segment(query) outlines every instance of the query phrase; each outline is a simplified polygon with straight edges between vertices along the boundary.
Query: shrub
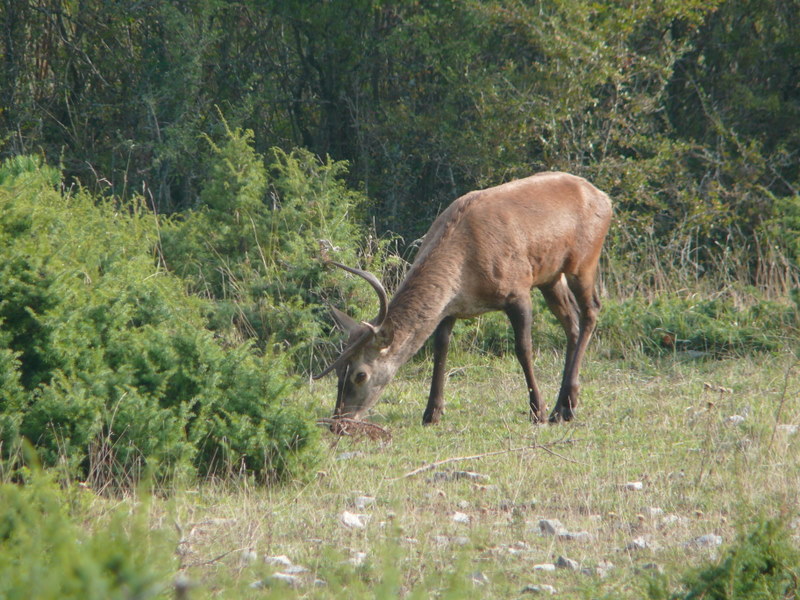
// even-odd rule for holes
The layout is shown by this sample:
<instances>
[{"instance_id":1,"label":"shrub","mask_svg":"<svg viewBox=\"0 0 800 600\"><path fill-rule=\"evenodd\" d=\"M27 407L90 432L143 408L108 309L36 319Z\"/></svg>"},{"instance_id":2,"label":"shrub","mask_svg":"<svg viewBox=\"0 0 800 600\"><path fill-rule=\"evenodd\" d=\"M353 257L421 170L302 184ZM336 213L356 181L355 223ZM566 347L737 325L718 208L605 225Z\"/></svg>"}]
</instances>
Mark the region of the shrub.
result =
<instances>
[{"instance_id":1,"label":"shrub","mask_svg":"<svg viewBox=\"0 0 800 600\"><path fill-rule=\"evenodd\" d=\"M158 232L155 219L142 209L122 213L111 203L100 202L83 192L61 194L53 187L52 169L28 163L28 170L9 175L8 164L0 173L0 234L6 241L0 249L0 420L6 459L14 455L14 440L30 439L45 465L63 464L70 476L135 481L147 464L161 479L182 472L206 473L244 464L262 479L287 475L313 443L315 429L297 412L282 406L282 400L293 384L284 359L270 350L258 354L248 345L222 346L207 327L205 302L186 293L184 282L156 265Z\"/></svg>"},{"instance_id":2,"label":"shrub","mask_svg":"<svg viewBox=\"0 0 800 600\"><path fill-rule=\"evenodd\" d=\"M166 223L162 232L163 255L169 268L188 280L192 291L213 300L212 326L221 335L233 340L253 339L261 349L274 340L293 353L295 367L304 371L313 370L330 357L314 353L314 342L332 325L326 311L320 310L321 296L341 305L360 290L369 296L357 296L367 308L376 305L372 291L337 270L325 269L323 258L333 258L341 262L372 267L386 254L386 241L365 247L357 259L356 252L364 232L355 222L367 199L362 194L349 190L343 180L347 163L318 159L302 148L289 153L274 148L267 160L253 149L252 131L226 128L224 139L218 144L211 140L206 179L198 207Z\"/></svg>"},{"instance_id":3,"label":"shrub","mask_svg":"<svg viewBox=\"0 0 800 600\"><path fill-rule=\"evenodd\" d=\"M36 598L78 599L82 600L145 599L163 595L165 579L171 574L166 570L174 563L173 552L166 540L148 530L140 509L132 520L129 514L118 514L102 527L98 526L95 533L87 534L81 524L75 522L69 513L70 493L62 491L38 474L25 487L0 483L0 597L11 599ZM132 532L127 532L123 524L133 523Z\"/></svg>"},{"instance_id":4,"label":"shrub","mask_svg":"<svg viewBox=\"0 0 800 600\"><path fill-rule=\"evenodd\" d=\"M652 581L650 588L650 599L692 600L696 599L715 600L732 600L736 599L763 600L795 599L800 591L800 552L792 542L790 533L780 521L759 519L749 531L740 533L737 540L721 557L716 563L705 565L691 571L683 577L684 592L669 594L663 581Z\"/></svg>"}]
</instances>

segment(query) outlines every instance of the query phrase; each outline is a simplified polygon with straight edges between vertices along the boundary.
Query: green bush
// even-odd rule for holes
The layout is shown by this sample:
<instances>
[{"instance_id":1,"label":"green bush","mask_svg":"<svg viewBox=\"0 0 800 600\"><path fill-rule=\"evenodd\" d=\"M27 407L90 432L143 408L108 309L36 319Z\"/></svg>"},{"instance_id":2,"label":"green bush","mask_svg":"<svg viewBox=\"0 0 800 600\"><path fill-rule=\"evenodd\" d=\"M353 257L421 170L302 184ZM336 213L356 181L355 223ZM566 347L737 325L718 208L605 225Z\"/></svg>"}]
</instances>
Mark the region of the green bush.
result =
<instances>
[{"instance_id":1,"label":"green bush","mask_svg":"<svg viewBox=\"0 0 800 600\"><path fill-rule=\"evenodd\" d=\"M348 189L343 180L346 163L318 159L305 149L287 153L274 148L267 161L253 149L252 131L226 128L224 140L218 145L210 140L207 175L200 198L200 206L166 223L162 232L163 255L169 268L189 281L192 292L213 299L212 327L221 335L234 340L252 339L263 349L269 342L278 342L294 356L297 367L305 371L317 368L330 357L315 351L315 340L330 329L331 320L321 307L321 297L343 305L359 290L369 296L356 296L365 307L375 306L374 294L365 284L357 286L343 272L324 267L324 258L373 267L385 254L386 242L380 242L355 255L365 232L355 222L367 198Z\"/></svg>"},{"instance_id":2,"label":"green bush","mask_svg":"<svg viewBox=\"0 0 800 600\"><path fill-rule=\"evenodd\" d=\"M119 513L102 526L97 526L94 533L86 533L83 524L75 522L69 513L72 492L60 490L41 475L37 475L25 486L0 484L0 597L11 600L28 598L97 600L154 598L162 595L175 560L172 546L158 534L148 530L142 510L133 515Z\"/></svg>"},{"instance_id":3,"label":"green bush","mask_svg":"<svg viewBox=\"0 0 800 600\"><path fill-rule=\"evenodd\" d=\"M702 566L691 571L682 578L684 591L670 594L664 580L655 580L650 584L649 597L653 600L693 600L697 599L712 600L786 600L795 599L800 591L800 552L791 540L791 534L780 521L759 519L749 531L740 533L736 542L714 563Z\"/></svg>"},{"instance_id":4,"label":"green bush","mask_svg":"<svg viewBox=\"0 0 800 600\"><path fill-rule=\"evenodd\" d=\"M270 350L258 354L246 343L224 347L207 328L207 303L186 293L184 282L157 266L158 222L145 210L121 211L111 203L98 202L86 192L62 193L54 188L54 171L30 161L20 171L20 159L0 168L0 308L0 430L4 437L3 456L12 459L22 437L32 441L45 465L62 464L70 476L134 482L147 465L160 479L182 472L206 473L245 466L262 479L288 474L314 442L315 426L281 403L292 383L285 360Z\"/></svg>"}]
</instances>

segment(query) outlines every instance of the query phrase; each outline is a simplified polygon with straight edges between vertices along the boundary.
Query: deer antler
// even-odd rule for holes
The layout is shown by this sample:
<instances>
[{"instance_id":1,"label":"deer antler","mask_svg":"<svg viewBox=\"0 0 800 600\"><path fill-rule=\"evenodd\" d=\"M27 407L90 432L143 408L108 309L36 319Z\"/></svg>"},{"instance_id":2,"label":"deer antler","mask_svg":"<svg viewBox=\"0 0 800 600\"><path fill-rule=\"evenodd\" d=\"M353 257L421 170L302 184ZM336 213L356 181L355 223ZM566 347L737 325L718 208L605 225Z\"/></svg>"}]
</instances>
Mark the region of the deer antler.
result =
<instances>
[{"instance_id":1,"label":"deer antler","mask_svg":"<svg viewBox=\"0 0 800 600\"><path fill-rule=\"evenodd\" d=\"M366 329L350 342L339 357L330 365L320 373L311 377L316 380L325 376L349 359L372 336L377 336L386 318L388 311L388 296L381 282L372 274L366 271L344 265L335 261L326 261L326 264L331 264L351 273L361 277L367 281L377 293L379 300L379 311L377 317L371 322L362 322Z\"/></svg>"}]
</instances>

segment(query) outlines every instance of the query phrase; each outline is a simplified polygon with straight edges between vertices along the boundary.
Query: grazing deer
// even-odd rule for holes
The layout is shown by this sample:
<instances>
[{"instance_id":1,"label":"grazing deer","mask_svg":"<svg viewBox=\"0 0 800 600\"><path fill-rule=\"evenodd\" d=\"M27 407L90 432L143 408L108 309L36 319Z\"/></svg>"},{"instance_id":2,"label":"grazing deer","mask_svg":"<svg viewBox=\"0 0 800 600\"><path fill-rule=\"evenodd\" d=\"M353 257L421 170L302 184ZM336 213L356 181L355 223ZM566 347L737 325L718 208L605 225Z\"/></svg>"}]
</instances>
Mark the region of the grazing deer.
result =
<instances>
[{"instance_id":1,"label":"grazing deer","mask_svg":"<svg viewBox=\"0 0 800 600\"><path fill-rule=\"evenodd\" d=\"M370 273L333 262L338 267L365 279L376 290L380 304L379 315L370 322L359 322L333 307L331 313L337 325L350 336L343 353L315 379L335 370L339 378L334 418L361 419L373 405L399 368L416 353L432 333L434 338L434 366L429 398L423 417L423 424L437 423L442 416L445 366L451 332L457 318L469 318L489 311L504 310L514 330L516 355L522 367L528 387L531 420L543 422L546 410L533 375L531 329L532 313L531 288L538 287L567 334L566 358L560 392L549 422L568 421L574 417L578 391L578 372L597 319L600 304L595 285L599 257L613 211L608 196L580 177L558 172L547 172L480 191L471 192L455 200L434 222L421 244L415 260L390 303L380 280Z\"/></svg>"}]
</instances>

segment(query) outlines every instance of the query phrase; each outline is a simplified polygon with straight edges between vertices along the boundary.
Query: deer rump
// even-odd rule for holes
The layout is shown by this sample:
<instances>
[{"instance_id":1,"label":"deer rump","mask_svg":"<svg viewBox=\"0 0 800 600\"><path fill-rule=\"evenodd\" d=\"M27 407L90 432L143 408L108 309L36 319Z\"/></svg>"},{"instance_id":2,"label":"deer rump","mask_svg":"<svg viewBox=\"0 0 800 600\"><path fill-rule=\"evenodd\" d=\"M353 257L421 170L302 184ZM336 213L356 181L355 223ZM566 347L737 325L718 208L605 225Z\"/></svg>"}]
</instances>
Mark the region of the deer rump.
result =
<instances>
[{"instance_id":1,"label":"deer rump","mask_svg":"<svg viewBox=\"0 0 800 600\"><path fill-rule=\"evenodd\" d=\"M532 317L531 288L537 287L566 332L567 344L562 382L555 407L549 417L551 423L574 419L579 387L578 372L596 323L600 302L595 287L599 257L613 213L609 197L582 178L565 173L547 172L479 191L470 192L454 201L432 224L406 276L390 302L380 281L368 272L334 262L330 263L365 279L377 293L380 307L377 318L361 323L332 307L334 322L350 336L342 354L315 379L336 370L338 380L334 418L360 419L369 411L396 372L433 334L434 368L428 402L423 417L423 424L437 423L443 415L445 368L451 332L456 319L471 317L496 309L506 312L515 335L515 351L527 383L531 419L543 423L547 409L543 403L532 371L532 348L530 332Z\"/></svg>"}]
</instances>

